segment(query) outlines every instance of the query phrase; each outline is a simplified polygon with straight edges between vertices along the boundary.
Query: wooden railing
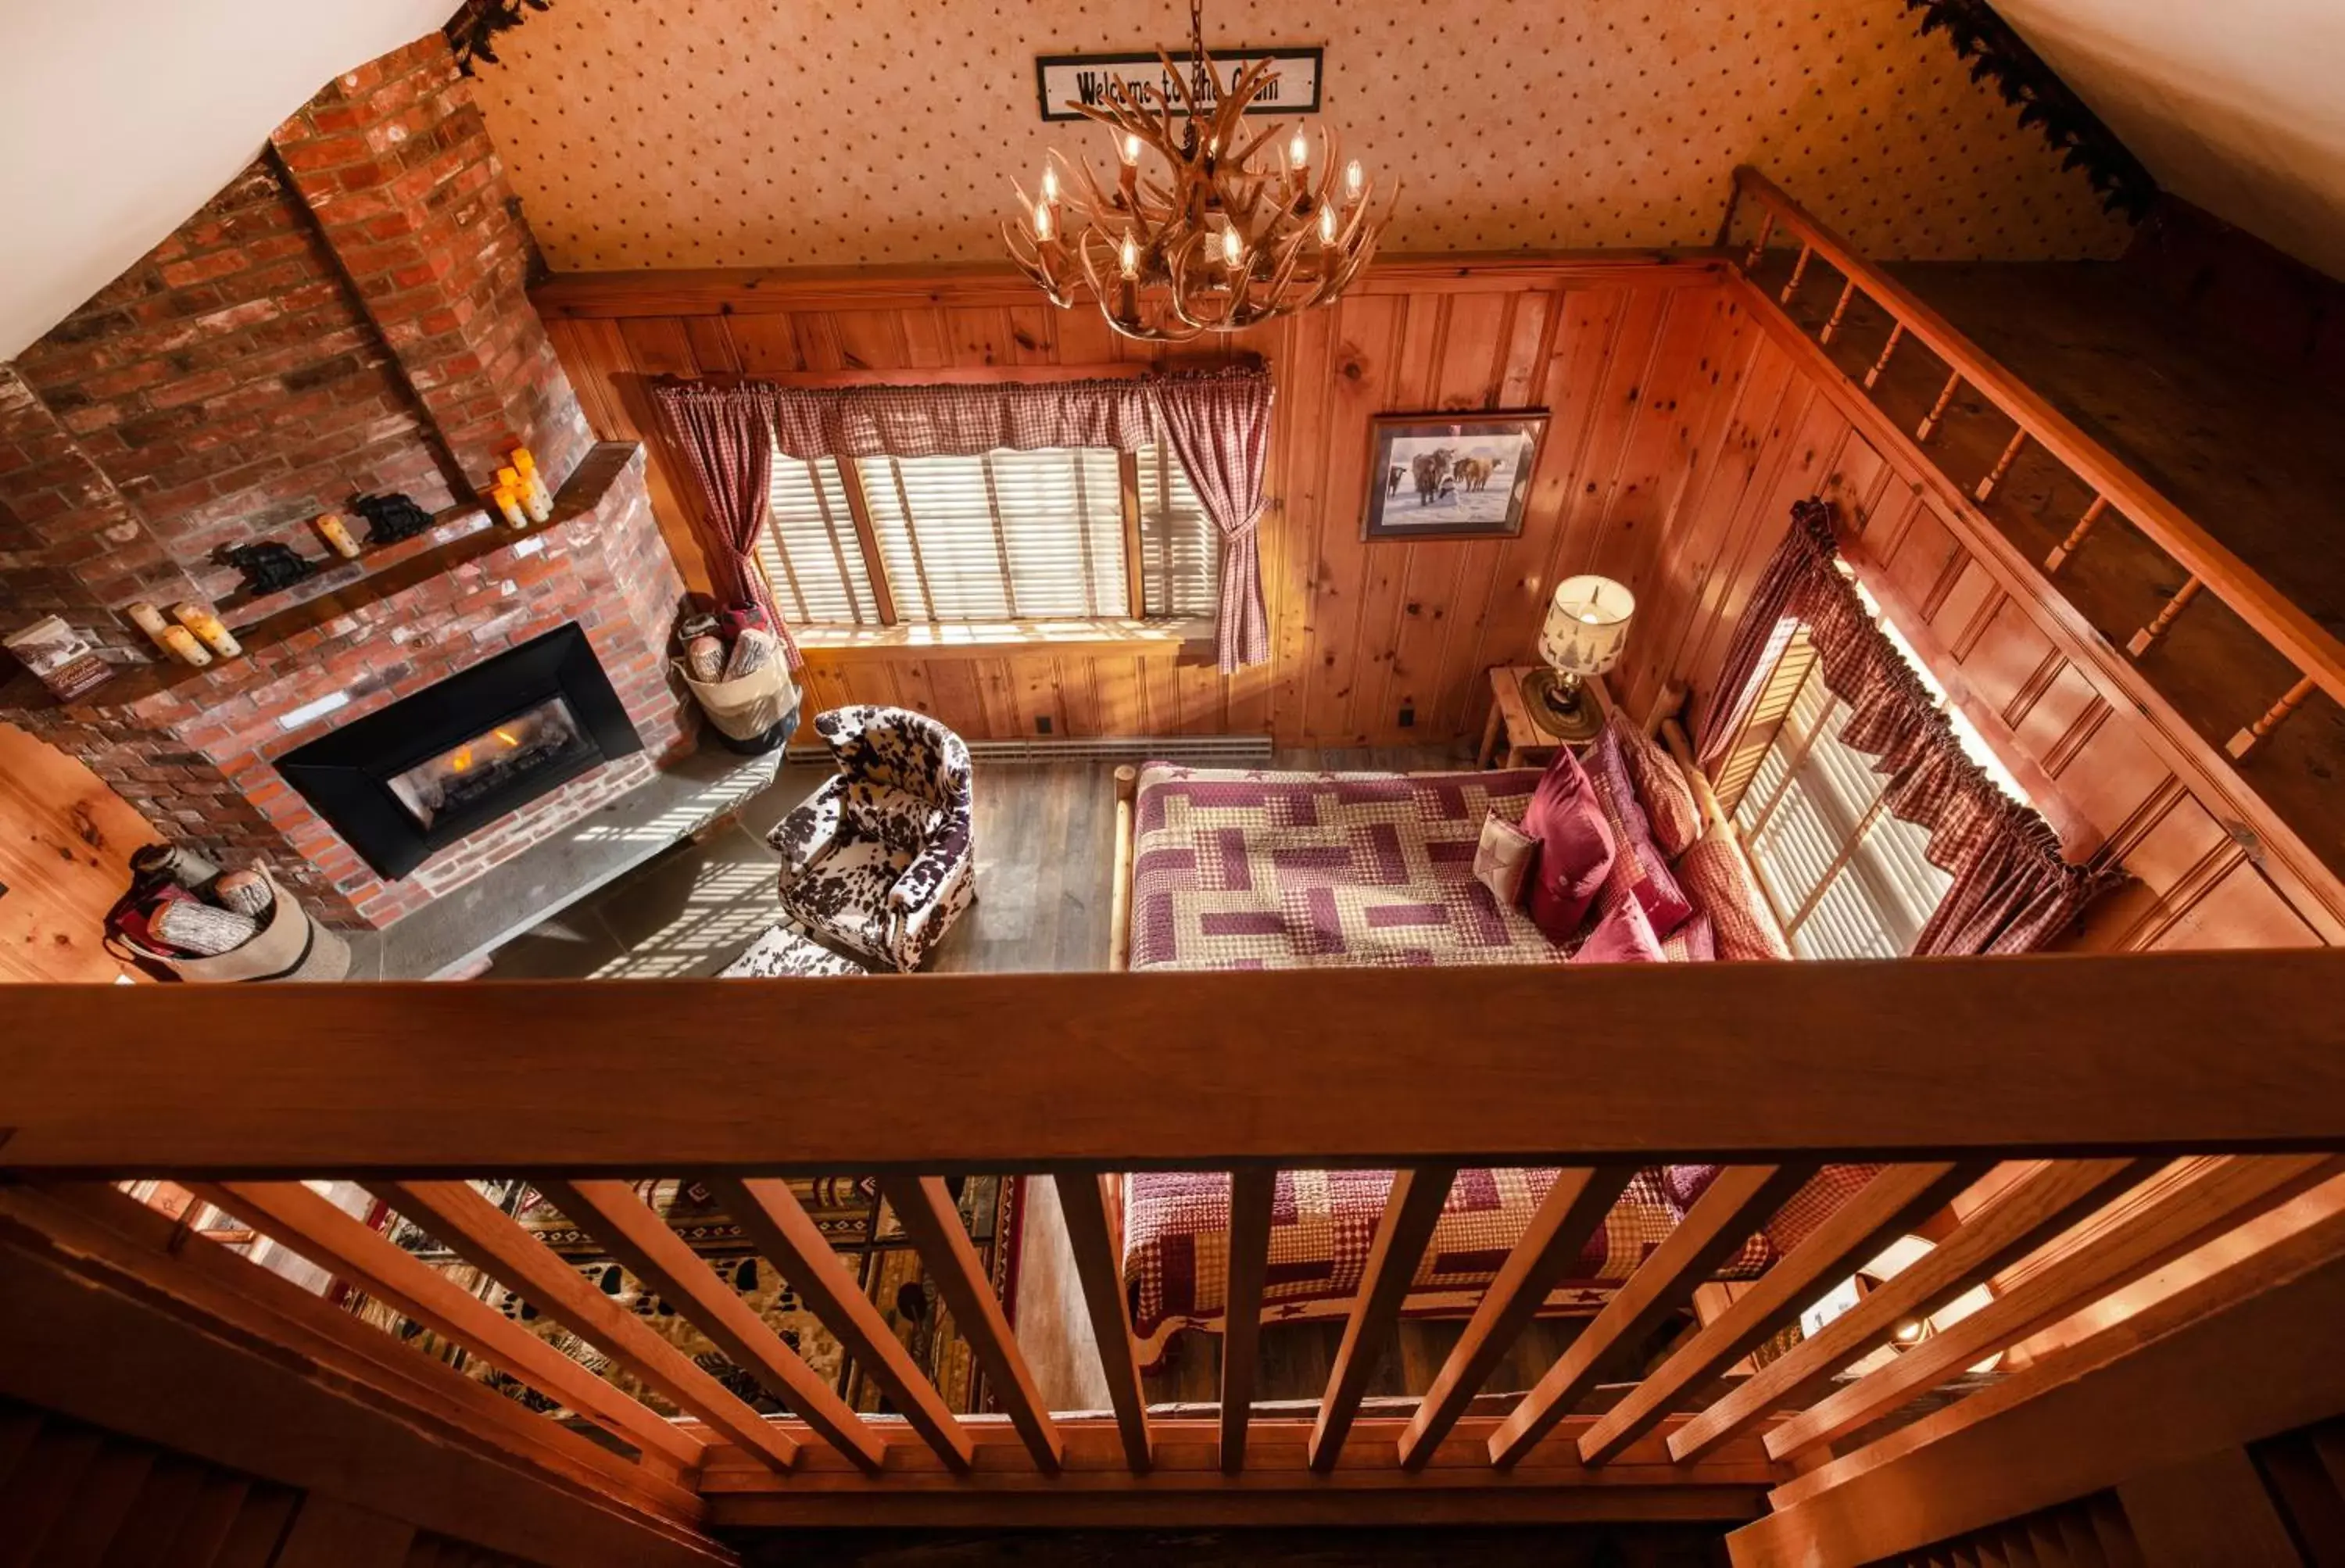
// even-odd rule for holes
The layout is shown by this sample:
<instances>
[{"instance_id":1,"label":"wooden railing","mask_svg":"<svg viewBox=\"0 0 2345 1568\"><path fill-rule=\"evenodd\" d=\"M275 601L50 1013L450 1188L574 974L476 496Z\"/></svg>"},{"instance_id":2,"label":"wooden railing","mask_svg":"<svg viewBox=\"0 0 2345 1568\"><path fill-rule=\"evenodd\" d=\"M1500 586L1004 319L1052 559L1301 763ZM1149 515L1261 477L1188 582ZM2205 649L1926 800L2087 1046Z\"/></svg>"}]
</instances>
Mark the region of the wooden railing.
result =
<instances>
[{"instance_id":1,"label":"wooden railing","mask_svg":"<svg viewBox=\"0 0 2345 1568\"><path fill-rule=\"evenodd\" d=\"M2235 715L2238 727L2224 748L2234 760L2244 759L2317 688L2345 703L2345 642L2238 557L2172 500L2034 390L1986 354L1927 302L1863 256L1760 172L1746 167L1736 173L1736 200L1755 207L1755 239L1735 253L1746 276L1757 273L1771 247L1794 246L1786 281L1765 291L1776 303L1789 305L1809 280L1817 258L1840 276L1842 284L1813 340L1826 348L1839 336L1853 305L1866 300L1889 317L1889 334L1862 384L1876 386L1908 343L1920 345L1944 365L1947 375L1928 411L1909 433L1916 444L1928 446L1965 388L2004 414L2016 428L1993 463L1970 490L1968 500L1987 503L2028 445L2038 447L2079 480L2090 496L2066 535L2040 563L2045 575L2055 576L2112 511L2123 516L2185 573L2180 587L2127 640L2127 652L2137 660L2156 646L2202 592L2223 603L2298 672L2298 679L2271 694L2268 705Z\"/></svg>"},{"instance_id":2,"label":"wooden railing","mask_svg":"<svg viewBox=\"0 0 2345 1568\"><path fill-rule=\"evenodd\" d=\"M1172 1523L1679 1518L1738 1523L1737 1562L1857 1563L2081 1495L2164 1440L2124 1421L2136 1364L2242 1368L2190 1395L2196 1437L2254 1432L2322 1399L2345 1408L2345 1372L2324 1339L2345 1301L2345 958L2330 952L1800 965L295 988L17 988L0 1058L0 1318L3 1392L158 1441L215 1440L244 1469L290 1424L313 1450L358 1443L419 1494L391 1431L429 1430L431 1464L472 1466L416 1503L420 1526L543 1562L724 1562L709 1527L867 1522ZM1169 1418L1145 1403L1121 1275L1119 1172L1178 1166L1233 1175L1219 1410ZM1325 1389L1315 1406L1264 1403L1258 1351L1276 1172L1334 1166L1398 1166ZM1042 1172L1054 1183L1112 1409L1050 1410L942 1177ZM1461 1167L1563 1166L1424 1397L1398 1408L1365 1396L1445 1197ZM809 1173L873 1175L985 1374L1000 1414L950 1409L779 1177ZM1482 1388L1639 1167L1717 1162L1726 1168L1527 1394L1491 1400ZM635 1178L695 1176L888 1398L889 1415L851 1410L639 1196ZM538 1415L131 1198L116 1182L165 1178L533 1391ZM783 1407L778 1420L588 1282L464 1178L519 1173ZM351 1179L679 1411L659 1415L303 1183ZM1883 1162L1842 1207L1650 1361L1714 1268L1826 1162ZM1856 1504L2072 1404L2057 1430L2089 1460L1998 1475L1883 1512ZM1920 1228L1936 1247L1842 1316L1753 1368L1744 1360L1888 1241ZM1860 1378L1843 1370L1984 1281L1993 1300ZM2033 1345L2025 1367L1978 1391L1964 1369ZM1873 1441L1849 1442L1927 1399L1939 1408ZM207 1041L200 1073L158 1041Z\"/></svg>"}]
</instances>

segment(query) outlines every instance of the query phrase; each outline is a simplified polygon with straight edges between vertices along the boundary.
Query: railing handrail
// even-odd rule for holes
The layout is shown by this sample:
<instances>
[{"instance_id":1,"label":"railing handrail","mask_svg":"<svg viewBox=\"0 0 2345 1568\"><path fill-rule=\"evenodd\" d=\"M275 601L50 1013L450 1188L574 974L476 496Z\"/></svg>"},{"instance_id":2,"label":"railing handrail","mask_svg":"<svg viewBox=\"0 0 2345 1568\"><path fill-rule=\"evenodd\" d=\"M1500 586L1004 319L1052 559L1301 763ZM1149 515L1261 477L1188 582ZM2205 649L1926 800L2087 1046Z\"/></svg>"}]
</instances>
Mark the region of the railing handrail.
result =
<instances>
[{"instance_id":1,"label":"railing handrail","mask_svg":"<svg viewBox=\"0 0 2345 1568\"><path fill-rule=\"evenodd\" d=\"M1846 1157L2345 1149L2345 952L2320 950L1826 963L938 976L767 983L733 980L205 988L14 987L0 1061L0 1171L107 1176L675 1172L680 1169L958 1171L1613 1159ZM201 1071L170 1044L202 1040Z\"/></svg>"},{"instance_id":2,"label":"railing handrail","mask_svg":"<svg viewBox=\"0 0 2345 1568\"><path fill-rule=\"evenodd\" d=\"M2145 534L2190 575L2207 585L2298 668L2340 701L2345 701L2345 643L2278 589L2120 459L1978 347L1936 311L1862 255L1756 168L1744 165L1736 170L1737 189L1751 193L1788 229L1903 323L1906 334L1921 341Z\"/></svg>"}]
</instances>

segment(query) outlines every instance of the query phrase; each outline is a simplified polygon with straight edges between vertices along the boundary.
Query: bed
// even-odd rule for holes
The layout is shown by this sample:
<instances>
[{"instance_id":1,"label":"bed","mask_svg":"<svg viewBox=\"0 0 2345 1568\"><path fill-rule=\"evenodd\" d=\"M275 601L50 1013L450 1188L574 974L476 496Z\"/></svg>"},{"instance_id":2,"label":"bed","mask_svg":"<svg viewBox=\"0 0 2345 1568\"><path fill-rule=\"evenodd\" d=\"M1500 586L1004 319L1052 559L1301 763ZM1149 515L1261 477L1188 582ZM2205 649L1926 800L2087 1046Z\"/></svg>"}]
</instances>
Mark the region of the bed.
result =
<instances>
[{"instance_id":1,"label":"bed","mask_svg":"<svg viewBox=\"0 0 2345 1568\"><path fill-rule=\"evenodd\" d=\"M1485 812L1519 820L1541 773L1536 769L1426 774L1282 772L1193 769L1154 762L1120 780L1116 963L1134 971L1563 962L1579 942L1553 942L1518 909L1502 905L1471 872ZM1143 1364L1156 1366L1180 1329L1219 1331L1225 1305L1229 1184L1224 1173L1155 1172L1127 1176L1123 1188L1123 1278ZM1357 1292L1393 1173L1382 1170L1282 1171L1277 1181L1264 1320L1276 1322L1345 1316ZM1461 1170L1415 1276L1404 1315L1452 1316L1470 1312L1557 1177L1554 1168ZM1640 1171L1544 1306L1550 1314L1592 1314L1685 1215L1716 1167L1678 1166ZM1713 1273L1726 1281L1753 1278L1871 1179L1874 1166L1831 1166L1820 1173ZM1671 962L1697 962L1711 956L1693 922L1663 945ZM1746 922L1749 911L1707 908L1700 885L1689 885L1686 896L1707 922ZM1689 778L1714 829L1723 821L1697 769Z\"/></svg>"}]
</instances>

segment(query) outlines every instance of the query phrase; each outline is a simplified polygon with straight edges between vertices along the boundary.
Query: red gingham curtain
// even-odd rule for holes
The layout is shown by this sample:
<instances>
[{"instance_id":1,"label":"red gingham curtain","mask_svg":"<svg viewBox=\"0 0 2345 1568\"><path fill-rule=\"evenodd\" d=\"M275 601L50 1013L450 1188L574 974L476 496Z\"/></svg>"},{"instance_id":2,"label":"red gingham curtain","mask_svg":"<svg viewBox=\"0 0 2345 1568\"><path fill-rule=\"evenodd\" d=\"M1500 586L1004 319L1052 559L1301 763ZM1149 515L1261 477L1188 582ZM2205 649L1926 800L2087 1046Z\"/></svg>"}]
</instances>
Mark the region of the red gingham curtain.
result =
<instances>
[{"instance_id":1,"label":"red gingham curtain","mask_svg":"<svg viewBox=\"0 0 2345 1568\"><path fill-rule=\"evenodd\" d=\"M713 585L720 603L760 605L792 670L803 668L803 656L781 616L753 555L768 516L772 447L766 398L753 389L694 382L665 382L654 386L654 396L675 445L683 452L698 486Z\"/></svg>"},{"instance_id":2,"label":"red gingham curtain","mask_svg":"<svg viewBox=\"0 0 2345 1568\"><path fill-rule=\"evenodd\" d=\"M1221 540L1216 646L1218 667L1225 674L1269 658L1269 634L1259 565L1258 524L1263 506L1273 392L1267 372L1168 378L1150 383L1157 392L1157 411L1165 431Z\"/></svg>"},{"instance_id":3,"label":"red gingham curtain","mask_svg":"<svg viewBox=\"0 0 2345 1568\"><path fill-rule=\"evenodd\" d=\"M871 456L977 455L992 450L1089 446L1127 451L1167 443L1179 457L1220 537L1220 598L1215 630L1218 664L1225 673L1269 658L1269 638L1257 541L1268 445L1274 382L1265 366L1244 365L1122 379L841 387L785 387L750 381L728 389L739 398L761 402L781 453L800 460ZM665 407L676 387L701 387L705 382L675 382L658 389ZM763 507L765 479L760 473L757 494Z\"/></svg>"},{"instance_id":4,"label":"red gingham curtain","mask_svg":"<svg viewBox=\"0 0 2345 1568\"><path fill-rule=\"evenodd\" d=\"M2059 936L2094 898L2121 877L2114 869L2072 864L2064 860L2056 833L2036 811L2008 796L1965 751L1921 677L1868 614L1853 583L1842 572L1827 505L1813 498L1794 504L1792 529L1771 560L1730 647L1726 668L1704 718L1700 758L1709 767L1723 754L1792 627L1806 626L1827 687L1851 706L1839 738L1873 758L1872 768L1886 779L1884 799L1891 813L1930 830L1925 857L1954 878L1953 885L1916 941L1915 956L2033 952Z\"/></svg>"}]
</instances>

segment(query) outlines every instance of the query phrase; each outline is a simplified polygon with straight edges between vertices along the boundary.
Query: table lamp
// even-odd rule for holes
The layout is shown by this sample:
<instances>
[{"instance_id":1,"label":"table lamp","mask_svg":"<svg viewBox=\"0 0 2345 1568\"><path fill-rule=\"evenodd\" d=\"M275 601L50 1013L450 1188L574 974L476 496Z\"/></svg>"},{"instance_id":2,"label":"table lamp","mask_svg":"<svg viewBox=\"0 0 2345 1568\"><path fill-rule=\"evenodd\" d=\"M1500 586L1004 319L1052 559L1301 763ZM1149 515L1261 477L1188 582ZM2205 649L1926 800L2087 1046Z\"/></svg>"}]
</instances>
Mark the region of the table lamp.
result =
<instances>
[{"instance_id":1,"label":"table lamp","mask_svg":"<svg viewBox=\"0 0 2345 1568\"><path fill-rule=\"evenodd\" d=\"M1538 647L1539 657L1549 667L1526 677L1526 694L1538 722L1566 743L1579 743L1593 738L1602 724L1601 711L1586 695L1584 681L1610 668L1619 657L1635 608L1634 596L1624 585L1598 575L1572 575L1558 585L1548 607Z\"/></svg>"}]
</instances>

